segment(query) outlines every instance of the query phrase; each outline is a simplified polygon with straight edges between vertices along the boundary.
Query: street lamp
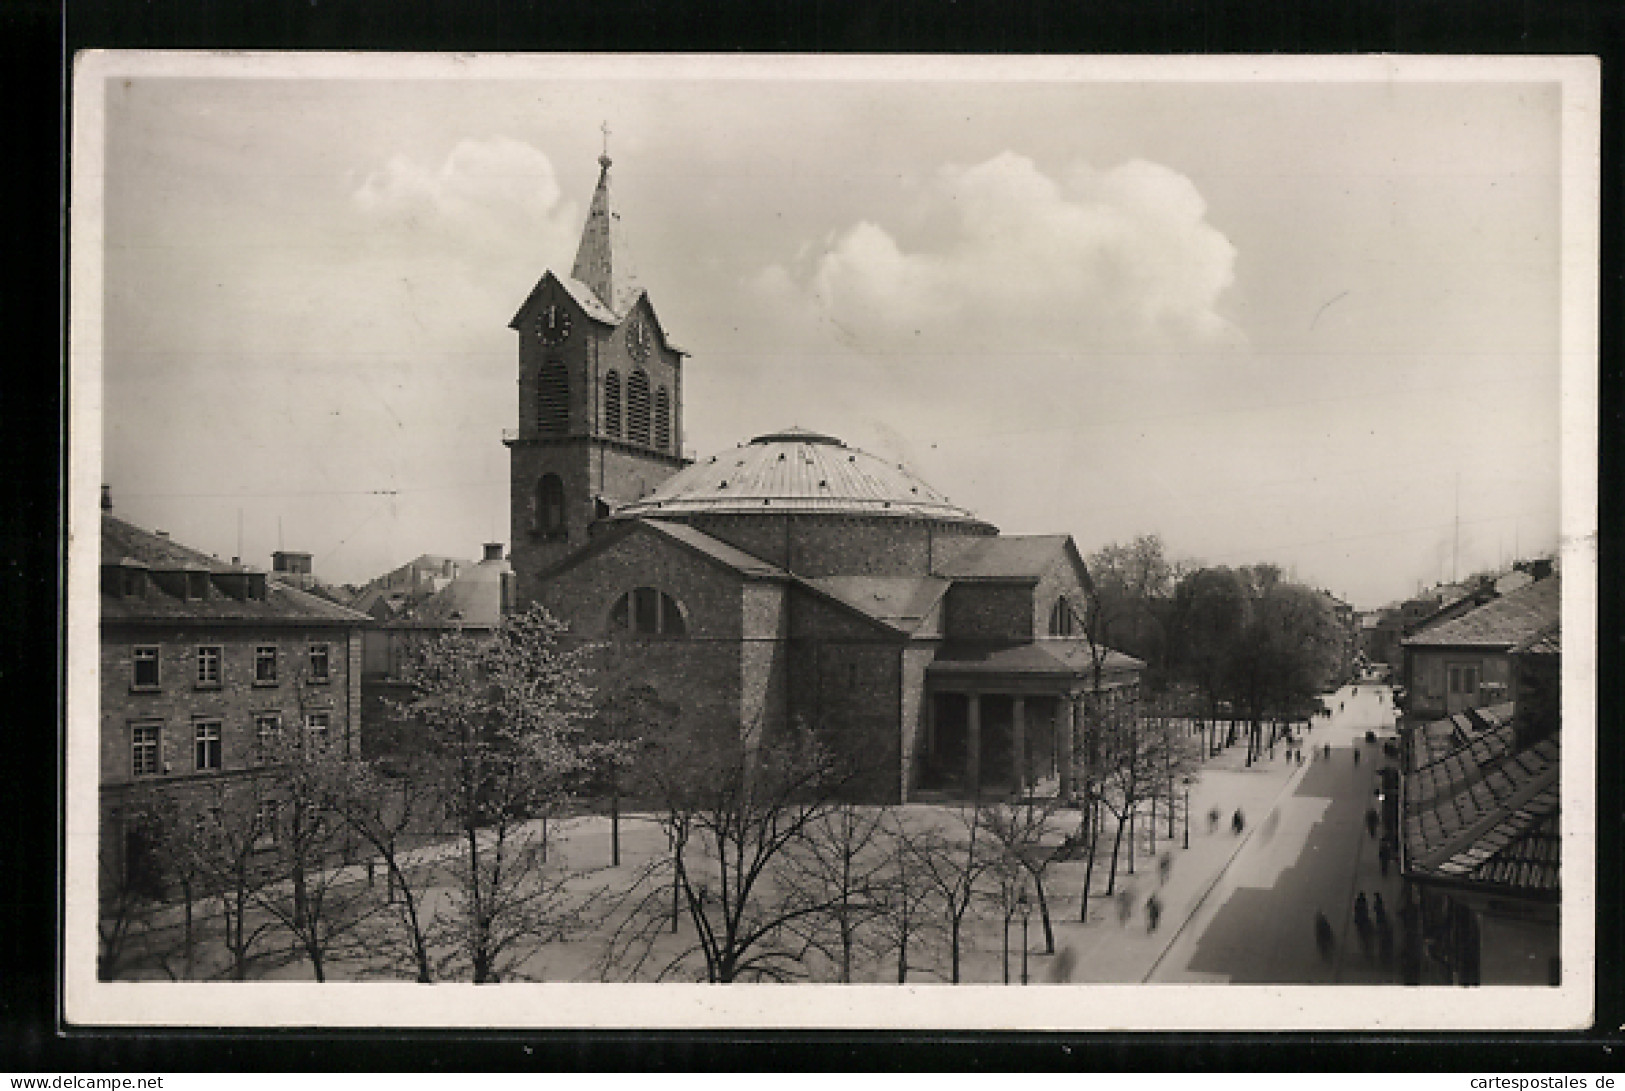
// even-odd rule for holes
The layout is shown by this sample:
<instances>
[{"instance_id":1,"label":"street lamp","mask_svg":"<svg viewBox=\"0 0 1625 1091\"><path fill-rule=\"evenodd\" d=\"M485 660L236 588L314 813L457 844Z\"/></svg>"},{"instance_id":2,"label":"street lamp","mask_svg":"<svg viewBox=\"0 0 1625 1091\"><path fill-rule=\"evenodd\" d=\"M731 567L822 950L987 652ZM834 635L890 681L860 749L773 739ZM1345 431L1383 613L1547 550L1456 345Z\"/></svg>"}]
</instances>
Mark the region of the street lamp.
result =
<instances>
[{"instance_id":1,"label":"street lamp","mask_svg":"<svg viewBox=\"0 0 1625 1091\"><path fill-rule=\"evenodd\" d=\"M1183 844L1183 849L1188 849L1190 842L1190 795L1191 779L1188 775L1182 778L1185 797L1185 824Z\"/></svg>"},{"instance_id":2,"label":"street lamp","mask_svg":"<svg viewBox=\"0 0 1625 1091\"><path fill-rule=\"evenodd\" d=\"M1017 901L1017 908L1022 920L1022 946L1021 983L1024 987L1029 984L1028 949L1028 933L1031 909L1025 884L1020 889Z\"/></svg>"}]
</instances>

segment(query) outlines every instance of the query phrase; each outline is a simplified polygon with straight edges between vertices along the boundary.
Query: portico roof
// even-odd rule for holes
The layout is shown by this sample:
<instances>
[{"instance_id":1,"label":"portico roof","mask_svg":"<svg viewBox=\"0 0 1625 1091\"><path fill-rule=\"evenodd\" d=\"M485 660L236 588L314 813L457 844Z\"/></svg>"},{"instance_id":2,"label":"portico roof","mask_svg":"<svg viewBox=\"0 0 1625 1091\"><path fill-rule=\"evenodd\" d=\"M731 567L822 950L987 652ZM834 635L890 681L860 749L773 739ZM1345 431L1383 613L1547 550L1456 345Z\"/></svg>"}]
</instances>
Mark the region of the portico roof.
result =
<instances>
[{"instance_id":1,"label":"portico roof","mask_svg":"<svg viewBox=\"0 0 1625 1091\"><path fill-rule=\"evenodd\" d=\"M927 669L929 674L936 676L1016 675L1065 679L1091 680L1094 668L1088 642L1084 640L1046 638L1026 643L1003 645L957 643L944 646ZM1105 649L1101 666L1103 674L1116 676L1144 668L1143 661L1114 650Z\"/></svg>"}]
</instances>

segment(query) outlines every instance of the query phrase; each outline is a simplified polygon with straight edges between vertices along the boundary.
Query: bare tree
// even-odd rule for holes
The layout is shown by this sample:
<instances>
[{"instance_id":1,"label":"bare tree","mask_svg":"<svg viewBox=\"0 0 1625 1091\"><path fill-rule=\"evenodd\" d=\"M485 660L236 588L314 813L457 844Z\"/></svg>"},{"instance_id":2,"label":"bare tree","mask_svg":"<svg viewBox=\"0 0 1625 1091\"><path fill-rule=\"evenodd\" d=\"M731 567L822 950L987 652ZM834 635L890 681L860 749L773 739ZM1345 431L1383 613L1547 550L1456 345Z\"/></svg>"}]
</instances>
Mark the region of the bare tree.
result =
<instances>
[{"instance_id":1,"label":"bare tree","mask_svg":"<svg viewBox=\"0 0 1625 1091\"><path fill-rule=\"evenodd\" d=\"M888 810L841 803L805 826L801 836L789 844L774 877L792 904L799 901L815 910L791 925L811 950L818 952L835 965L838 983L851 983L854 957L863 948L873 946L865 940L868 928L885 910L889 867L893 854L889 851L890 825Z\"/></svg>"},{"instance_id":2,"label":"bare tree","mask_svg":"<svg viewBox=\"0 0 1625 1091\"><path fill-rule=\"evenodd\" d=\"M955 984L960 983L965 924L978 897L979 885L988 871L997 865L1001 857L996 840L986 836L981 803L978 796L968 807L960 807L950 812L951 827L947 833L930 827L905 829L903 835L912 858L912 869L930 889L948 935L950 962L950 981Z\"/></svg>"},{"instance_id":3,"label":"bare tree","mask_svg":"<svg viewBox=\"0 0 1625 1091\"><path fill-rule=\"evenodd\" d=\"M938 946L945 933L935 901L936 889L926 879L900 815L894 812L889 815L886 842L886 861L878 891L881 905L873 921L883 950L895 953L896 983L907 984L912 964L910 959L920 952Z\"/></svg>"},{"instance_id":4,"label":"bare tree","mask_svg":"<svg viewBox=\"0 0 1625 1091\"><path fill-rule=\"evenodd\" d=\"M423 769L392 770L381 762L349 762L333 796L332 806L353 833L384 867L387 901L405 941L406 956L419 982L427 983L436 979L430 944L436 918L423 899L425 892L408 860L416 828L431 828L440 816L431 790L436 778L425 776ZM370 883L374 864L367 864Z\"/></svg>"},{"instance_id":5,"label":"bare tree","mask_svg":"<svg viewBox=\"0 0 1625 1091\"><path fill-rule=\"evenodd\" d=\"M637 877L620 904L626 915L610 935L601 972L636 976L652 956L667 919L665 892L673 888L695 932L654 974L662 980L699 957L706 981L787 980L800 975L807 941L795 930L809 919L829 911L832 897L812 897L778 883L773 871L808 829L836 811L844 775L811 730L795 725L756 743L729 729L696 732L674 726L651 738L643 766L644 790L657 803L673 849L669 858L651 862Z\"/></svg>"},{"instance_id":6,"label":"bare tree","mask_svg":"<svg viewBox=\"0 0 1625 1091\"><path fill-rule=\"evenodd\" d=\"M986 828L998 842L1005 856L1032 887L1038 904L1044 935L1046 954L1055 954L1055 941L1045 882L1045 876L1050 865L1064 856L1070 846L1060 834L1058 818L1063 804L1059 799L1027 795L1019 800L996 802L985 809L984 818Z\"/></svg>"},{"instance_id":7,"label":"bare tree","mask_svg":"<svg viewBox=\"0 0 1625 1091\"><path fill-rule=\"evenodd\" d=\"M265 777L250 777L235 785L214 782L198 809L194 830L199 872L206 886L219 897L226 949L229 957L228 975L234 980L246 980L257 956L261 940L277 923L258 911L257 895L275 876L268 857L274 823L275 797L268 792Z\"/></svg>"}]
</instances>

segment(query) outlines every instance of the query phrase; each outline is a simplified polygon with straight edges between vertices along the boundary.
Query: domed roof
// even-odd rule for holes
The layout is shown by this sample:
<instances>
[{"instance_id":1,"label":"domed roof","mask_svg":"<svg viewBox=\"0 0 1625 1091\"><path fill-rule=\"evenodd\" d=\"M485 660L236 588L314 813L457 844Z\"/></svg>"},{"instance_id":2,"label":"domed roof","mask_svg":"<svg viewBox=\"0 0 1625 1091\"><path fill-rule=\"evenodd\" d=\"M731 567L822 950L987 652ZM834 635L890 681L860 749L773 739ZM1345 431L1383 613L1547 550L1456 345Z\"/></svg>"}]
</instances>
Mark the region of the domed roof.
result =
<instances>
[{"instance_id":1,"label":"domed roof","mask_svg":"<svg viewBox=\"0 0 1625 1091\"><path fill-rule=\"evenodd\" d=\"M668 515L809 513L922 518L982 524L974 514L949 502L948 498L899 465L850 447L837 438L797 428L757 436L747 444L693 464L638 501L623 505L614 512L615 519Z\"/></svg>"}]
</instances>

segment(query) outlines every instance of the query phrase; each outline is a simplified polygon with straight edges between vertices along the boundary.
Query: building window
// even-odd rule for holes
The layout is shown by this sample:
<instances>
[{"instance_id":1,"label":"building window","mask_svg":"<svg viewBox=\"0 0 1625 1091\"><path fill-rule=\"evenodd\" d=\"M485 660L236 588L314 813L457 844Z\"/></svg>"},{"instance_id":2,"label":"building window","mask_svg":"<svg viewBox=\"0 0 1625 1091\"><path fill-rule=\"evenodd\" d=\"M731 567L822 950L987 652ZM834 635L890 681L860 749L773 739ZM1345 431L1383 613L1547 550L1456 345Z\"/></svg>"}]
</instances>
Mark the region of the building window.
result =
<instances>
[{"instance_id":1,"label":"building window","mask_svg":"<svg viewBox=\"0 0 1625 1091\"><path fill-rule=\"evenodd\" d=\"M622 435L622 388L620 375L616 370L609 370L604 381L604 431L606 435L617 438Z\"/></svg>"},{"instance_id":2,"label":"building window","mask_svg":"<svg viewBox=\"0 0 1625 1091\"><path fill-rule=\"evenodd\" d=\"M654 445L661 450L669 450L671 439L670 399L666 389L662 387L656 392L654 412Z\"/></svg>"},{"instance_id":3,"label":"building window","mask_svg":"<svg viewBox=\"0 0 1625 1091\"><path fill-rule=\"evenodd\" d=\"M198 646L197 651L197 664L196 683L198 687L217 688L221 685L221 672L222 650L220 646Z\"/></svg>"},{"instance_id":4,"label":"building window","mask_svg":"<svg viewBox=\"0 0 1625 1091\"><path fill-rule=\"evenodd\" d=\"M264 755L272 753L280 742L282 726L281 714L276 712L256 714L254 719L257 749Z\"/></svg>"},{"instance_id":5,"label":"building window","mask_svg":"<svg viewBox=\"0 0 1625 1091\"><path fill-rule=\"evenodd\" d=\"M221 740L221 724L217 721L204 721L195 724L195 769L199 771L210 771L222 769Z\"/></svg>"},{"instance_id":6,"label":"building window","mask_svg":"<svg viewBox=\"0 0 1625 1091\"><path fill-rule=\"evenodd\" d=\"M642 368L632 372L627 385L627 438L634 443L649 445L650 439L651 389L648 375Z\"/></svg>"},{"instance_id":7,"label":"building window","mask_svg":"<svg viewBox=\"0 0 1625 1091\"><path fill-rule=\"evenodd\" d=\"M549 359L543 364L538 374L538 427L541 432L552 434L562 434L568 431L569 407L568 373L563 363L555 359Z\"/></svg>"},{"instance_id":8,"label":"building window","mask_svg":"<svg viewBox=\"0 0 1625 1091\"><path fill-rule=\"evenodd\" d=\"M330 667L330 645L323 643L309 645L308 655L309 663L309 680L313 683L326 683L331 680Z\"/></svg>"},{"instance_id":9,"label":"building window","mask_svg":"<svg viewBox=\"0 0 1625 1091\"><path fill-rule=\"evenodd\" d=\"M1060 637L1074 636L1075 619L1071 604L1066 597L1062 596L1056 600L1051 612L1049 622L1049 635Z\"/></svg>"},{"instance_id":10,"label":"building window","mask_svg":"<svg viewBox=\"0 0 1625 1091\"><path fill-rule=\"evenodd\" d=\"M255 815L255 848L266 849L273 847L278 839L280 824L280 800L273 798L267 798L257 801Z\"/></svg>"},{"instance_id":11,"label":"building window","mask_svg":"<svg viewBox=\"0 0 1625 1091\"><path fill-rule=\"evenodd\" d=\"M158 690L160 686L160 649L156 646L140 646L133 649L132 689L141 690Z\"/></svg>"},{"instance_id":12,"label":"building window","mask_svg":"<svg viewBox=\"0 0 1625 1091\"><path fill-rule=\"evenodd\" d=\"M307 735L313 749L318 751L325 750L329 743L331 722L331 713L325 711L305 713L305 727Z\"/></svg>"},{"instance_id":13,"label":"building window","mask_svg":"<svg viewBox=\"0 0 1625 1091\"><path fill-rule=\"evenodd\" d=\"M147 777L159 775L160 770L161 726L154 724L132 726L132 776L137 777Z\"/></svg>"},{"instance_id":14,"label":"building window","mask_svg":"<svg viewBox=\"0 0 1625 1091\"><path fill-rule=\"evenodd\" d=\"M277 681L278 657L276 645L262 645L256 647L255 656L255 673L254 680L256 685L274 685Z\"/></svg>"},{"instance_id":15,"label":"building window","mask_svg":"<svg viewBox=\"0 0 1625 1091\"><path fill-rule=\"evenodd\" d=\"M558 474L545 474L538 482L536 502L536 532L547 537L560 537L566 534L564 486Z\"/></svg>"},{"instance_id":16,"label":"building window","mask_svg":"<svg viewBox=\"0 0 1625 1091\"><path fill-rule=\"evenodd\" d=\"M643 636L686 636L686 626L680 606L670 595L652 588L642 587L621 596L611 611L610 619L612 630Z\"/></svg>"}]
</instances>

